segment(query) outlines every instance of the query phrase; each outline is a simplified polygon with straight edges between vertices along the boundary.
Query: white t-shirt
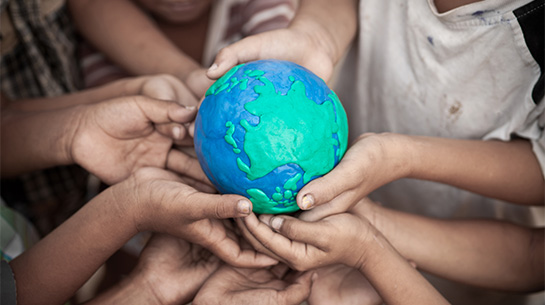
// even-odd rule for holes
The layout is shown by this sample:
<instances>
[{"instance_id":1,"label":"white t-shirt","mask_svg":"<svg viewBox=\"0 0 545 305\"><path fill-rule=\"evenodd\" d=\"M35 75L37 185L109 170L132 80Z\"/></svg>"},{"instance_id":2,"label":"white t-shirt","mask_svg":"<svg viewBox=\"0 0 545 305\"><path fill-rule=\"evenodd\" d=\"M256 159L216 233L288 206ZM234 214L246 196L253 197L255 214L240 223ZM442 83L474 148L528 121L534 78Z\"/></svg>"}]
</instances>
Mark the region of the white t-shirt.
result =
<instances>
[{"instance_id":1,"label":"white t-shirt","mask_svg":"<svg viewBox=\"0 0 545 305\"><path fill-rule=\"evenodd\" d=\"M541 39L541 65L543 65L543 1L513 0L487 0L463 6L442 14L438 13L432 0L361 0L359 10L359 28L358 37L340 69L334 88L347 110L351 139L365 132L389 132L450 138L508 140L515 135L531 140L534 151L545 173L545 102L543 98L543 79L539 80L543 72L537 60L539 51L527 46L526 39ZM506 219L528 225L543 225L545 217L543 208L527 208L487 198L443 184L412 179L402 179L387 185L372 193L371 197L389 207L413 213L441 218L480 217ZM452 295L446 287L441 292L453 302L460 304L499 304L504 295L496 294L491 298L476 289L465 295L458 289ZM540 28L533 35L527 21L540 15ZM521 300L509 298L509 304L523 304Z\"/></svg>"}]
</instances>

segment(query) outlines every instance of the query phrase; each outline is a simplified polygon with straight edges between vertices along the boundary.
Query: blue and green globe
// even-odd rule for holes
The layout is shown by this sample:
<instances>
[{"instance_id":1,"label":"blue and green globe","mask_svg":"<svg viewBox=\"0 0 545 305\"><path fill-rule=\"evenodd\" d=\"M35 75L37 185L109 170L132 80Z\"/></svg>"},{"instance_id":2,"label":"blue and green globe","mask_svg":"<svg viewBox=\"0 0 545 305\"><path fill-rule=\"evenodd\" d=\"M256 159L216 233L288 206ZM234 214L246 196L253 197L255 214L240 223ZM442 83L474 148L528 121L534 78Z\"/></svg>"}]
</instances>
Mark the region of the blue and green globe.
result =
<instances>
[{"instance_id":1,"label":"blue and green globe","mask_svg":"<svg viewBox=\"0 0 545 305\"><path fill-rule=\"evenodd\" d=\"M276 60L261 60L235 66L209 88L199 109L195 124L194 143L199 162L209 179L221 193L239 194L251 199L254 213L288 213L297 211L296 196L299 190L310 181L327 173L341 160L347 148L348 128L346 113L339 99L323 80L308 70L292 62Z\"/></svg>"}]
</instances>

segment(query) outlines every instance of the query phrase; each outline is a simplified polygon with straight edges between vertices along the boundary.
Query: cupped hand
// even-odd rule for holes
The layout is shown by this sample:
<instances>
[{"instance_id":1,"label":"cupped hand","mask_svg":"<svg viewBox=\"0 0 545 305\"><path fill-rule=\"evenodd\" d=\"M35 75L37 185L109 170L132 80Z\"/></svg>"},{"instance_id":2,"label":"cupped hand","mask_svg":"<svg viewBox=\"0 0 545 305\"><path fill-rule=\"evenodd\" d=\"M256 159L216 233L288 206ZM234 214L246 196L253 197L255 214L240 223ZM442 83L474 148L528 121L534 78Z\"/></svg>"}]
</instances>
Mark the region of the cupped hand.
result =
<instances>
[{"instance_id":1,"label":"cupped hand","mask_svg":"<svg viewBox=\"0 0 545 305\"><path fill-rule=\"evenodd\" d=\"M300 220L313 221L318 220L330 215L341 213L349 210L358 202L374 190L397 179L407 176L410 170L410 150L406 136L392 133L386 133L378 134L368 133L360 136L349 148L340 163L331 171L325 175L310 182L300 190L297 196L297 203L300 208L307 211L300 215Z\"/></svg>"},{"instance_id":2,"label":"cupped hand","mask_svg":"<svg viewBox=\"0 0 545 305\"><path fill-rule=\"evenodd\" d=\"M98 103L81 106L83 110L79 118L74 118L76 125L74 129L70 147L70 154L75 162L94 174L106 183L113 184L123 180L138 168L150 166L165 168L168 155L174 139L182 139L187 133L183 124L192 121L196 114L196 109L189 109L174 102L158 100L140 96L131 96L118 98ZM159 125L170 127L161 131L155 128Z\"/></svg>"},{"instance_id":3,"label":"cupped hand","mask_svg":"<svg viewBox=\"0 0 545 305\"><path fill-rule=\"evenodd\" d=\"M197 245L189 243L181 239L164 234L154 234L141 253L138 264L129 277L140 277L157 299L157 304L185 304L192 300L199 289L205 281L220 265L221 261L215 256L201 247Z\"/></svg>"},{"instance_id":4,"label":"cupped hand","mask_svg":"<svg viewBox=\"0 0 545 305\"><path fill-rule=\"evenodd\" d=\"M290 29L279 29L249 36L222 49L218 54L214 62L207 72L207 76L213 79L218 79L230 69L235 66L242 63L263 59L277 59L291 61L307 68L316 74L327 82L331 78L335 61L329 53L324 48L323 43L316 38L304 32Z\"/></svg>"},{"instance_id":5,"label":"cupped hand","mask_svg":"<svg viewBox=\"0 0 545 305\"><path fill-rule=\"evenodd\" d=\"M232 229L223 224L222 220L237 217L244 217L249 214L252 208L251 202L244 197L237 195L222 195L203 193L183 183L181 178L175 174L162 169L149 167L140 169L123 182L114 186L110 190L114 199L127 209L127 213L133 220L137 231L149 231L169 234L199 245L209 250L221 259L235 266L248 267L259 267L272 265L278 263L274 259L250 249L243 249L239 238Z\"/></svg>"},{"instance_id":6,"label":"cupped hand","mask_svg":"<svg viewBox=\"0 0 545 305\"><path fill-rule=\"evenodd\" d=\"M365 262L365 244L371 240L378 231L363 217L359 217L350 213L343 213L330 216L316 222L308 222L284 215L260 215L259 219L253 214L244 218L243 222L246 230L252 235L248 240L259 252L270 253L280 260L296 270L303 271L339 263L358 268Z\"/></svg>"},{"instance_id":7,"label":"cupped hand","mask_svg":"<svg viewBox=\"0 0 545 305\"><path fill-rule=\"evenodd\" d=\"M215 304L227 304L246 305L260 304L297 305L302 303L309 296L312 284L316 278L312 272L307 272L302 274L291 280L284 279L272 270L268 269L248 269L238 268L227 265L223 265L220 269L215 272L205 283L196 296L193 302L194 305L206 304L210 305Z\"/></svg>"}]
</instances>

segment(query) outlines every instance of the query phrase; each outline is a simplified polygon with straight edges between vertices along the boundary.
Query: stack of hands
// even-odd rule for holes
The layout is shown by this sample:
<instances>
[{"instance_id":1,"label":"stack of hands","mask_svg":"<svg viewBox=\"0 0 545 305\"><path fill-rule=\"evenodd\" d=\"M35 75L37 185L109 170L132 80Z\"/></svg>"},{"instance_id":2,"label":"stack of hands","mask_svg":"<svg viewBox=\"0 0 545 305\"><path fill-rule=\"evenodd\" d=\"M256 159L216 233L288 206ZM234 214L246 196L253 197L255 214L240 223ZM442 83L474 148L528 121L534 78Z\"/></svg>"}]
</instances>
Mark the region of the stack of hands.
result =
<instances>
[{"instance_id":1,"label":"stack of hands","mask_svg":"<svg viewBox=\"0 0 545 305\"><path fill-rule=\"evenodd\" d=\"M524 181L543 181L538 179L520 180L521 189L534 191L515 193L518 184L504 190L491 189L464 177L458 164L448 164L434 156L474 154L503 151L512 158L534 162L527 142L514 140L510 143L449 140L391 134L364 134L355 141L337 167L327 175L311 182L298 193L297 201L303 212L296 217L284 215L254 215L250 201L242 196L216 193L194 157L186 152L192 143L192 123L197 112L198 100L211 79L216 79L237 64L262 58L276 58L293 61L307 67L327 81L331 76L334 66L354 34L347 35L342 43L333 43L339 36L317 37L305 33L327 35L328 31L300 31L312 19L302 16L285 29L267 32L246 38L222 50L208 71L198 71L189 89L175 77L164 75L150 76L121 80L102 87L58 98L48 104L30 100L7 105L2 113L2 146L11 148L2 152L2 175L7 176L60 164L78 164L111 186L97 196L37 245L10 263L17 279L18 298L22 305L48 300L52 303L63 303L118 249L138 232L156 232L140 256L138 266L123 282L90 302L118 304L179 304L191 301L195 304L299 304L305 300L313 304L348 304L352 301L362 304L398 303L431 304L447 303L406 258L413 248L403 243L383 216L390 212L365 198L369 193L386 183L406 177L438 181L523 204L543 204L540 190ZM433 253L418 262L431 262L425 267L454 279L471 279L482 285L518 290L542 288L542 272L525 282L497 276L491 271L489 277L472 277L471 268L451 268L443 272L441 260L446 258L447 264L461 261ZM501 162L503 170L515 172L530 168L536 171L525 171L527 176L542 177L538 165L518 166L512 171ZM492 252L505 246L504 240L486 239L498 247L488 247ZM439 242L441 237L421 235L419 241ZM479 260L467 260L467 266L491 260L484 254ZM410 232L433 232L431 226ZM527 239L513 237L513 242L526 243ZM442 246L420 247L427 252ZM47 132L34 132L42 126L48 126ZM543 255L533 263L542 265ZM514 264L514 271L527 270ZM429 170L441 164L441 171ZM521 236L529 232L521 229Z\"/></svg>"}]
</instances>

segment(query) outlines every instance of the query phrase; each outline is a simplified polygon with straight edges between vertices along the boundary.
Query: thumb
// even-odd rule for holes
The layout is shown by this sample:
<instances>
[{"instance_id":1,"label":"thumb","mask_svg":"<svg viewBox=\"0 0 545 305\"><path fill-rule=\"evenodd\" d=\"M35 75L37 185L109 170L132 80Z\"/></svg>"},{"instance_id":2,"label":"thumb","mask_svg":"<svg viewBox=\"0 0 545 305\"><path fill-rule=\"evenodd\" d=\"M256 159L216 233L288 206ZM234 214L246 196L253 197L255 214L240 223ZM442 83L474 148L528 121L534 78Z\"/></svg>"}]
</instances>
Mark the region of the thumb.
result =
<instances>
[{"instance_id":1,"label":"thumb","mask_svg":"<svg viewBox=\"0 0 545 305\"><path fill-rule=\"evenodd\" d=\"M257 37L247 37L220 50L216 57L214 62L206 73L209 78L213 79L217 79L224 75L228 70L237 65L243 63L259 59L259 51L261 48L261 40Z\"/></svg>"},{"instance_id":2,"label":"thumb","mask_svg":"<svg viewBox=\"0 0 545 305\"><path fill-rule=\"evenodd\" d=\"M252 208L251 202L245 197L237 195L213 195L200 193L208 200L200 200L197 202L201 202L193 215L193 219L223 219L243 217L250 215ZM209 199L214 198L214 201Z\"/></svg>"},{"instance_id":3,"label":"thumb","mask_svg":"<svg viewBox=\"0 0 545 305\"><path fill-rule=\"evenodd\" d=\"M308 210L331 201L343 193L356 187L357 185L358 178L355 174L352 167L350 167L348 163L341 161L334 169L325 175L310 182L300 190L297 196L297 205L303 210Z\"/></svg>"}]
</instances>

